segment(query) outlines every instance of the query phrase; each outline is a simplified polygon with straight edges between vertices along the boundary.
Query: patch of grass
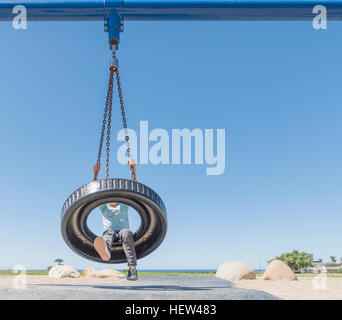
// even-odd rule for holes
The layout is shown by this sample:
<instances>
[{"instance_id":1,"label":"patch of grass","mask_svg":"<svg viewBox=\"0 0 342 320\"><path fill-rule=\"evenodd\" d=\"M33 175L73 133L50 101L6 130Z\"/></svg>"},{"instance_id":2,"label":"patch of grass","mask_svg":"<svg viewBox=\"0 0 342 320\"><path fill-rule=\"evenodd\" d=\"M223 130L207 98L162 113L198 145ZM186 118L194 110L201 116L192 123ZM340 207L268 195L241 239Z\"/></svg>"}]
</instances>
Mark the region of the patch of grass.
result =
<instances>
[{"instance_id":1,"label":"patch of grass","mask_svg":"<svg viewBox=\"0 0 342 320\"><path fill-rule=\"evenodd\" d=\"M7 270L9 271L0 271L0 276L15 276L19 274L18 272L14 272L11 270ZM48 275L48 271L26 271L26 275Z\"/></svg>"},{"instance_id":2,"label":"patch of grass","mask_svg":"<svg viewBox=\"0 0 342 320\"><path fill-rule=\"evenodd\" d=\"M180 273L182 272L174 272L170 273L164 272L139 272L139 269L138 271L140 276L212 276L216 274L212 272L203 272L199 273L187 272ZM48 275L48 271L27 271L26 274L29 275ZM10 270L6 271L0 271L0 276L13 276L18 275L18 273L14 273ZM127 275L127 269L122 272L126 275ZM80 275L84 277L83 272L80 272Z\"/></svg>"},{"instance_id":3,"label":"patch of grass","mask_svg":"<svg viewBox=\"0 0 342 320\"><path fill-rule=\"evenodd\" d=\"M174 272L170 273L164 272L139 272L139 269L138 271L138 275L141 276L212 276L216 274L212 272L203 272L199 273L187 272ZM122 272L126 275L127 275L127 271L125 270Z\"/></svg>"},{"instance_id":4,"label":"patch of grass","mask_svg":"<svg viewBox=\"0 0 342 320\"><path fill-rule=\"evenodd\" d=\"M164 272L139 272L139 270L138 269L139 276L213 276L216 274L213 272L202 272L198 273L188 272L170 272L172 273ZM48 275L48 271L27 271L26 274L32 276L37 276ZM321 274L312 274L306 273L304 274L297 274L295 275L299 278L312 277L318 276L323 277L323 275ZM0 276L14 276L19 274L15 273L10 270L6 271L0 271ZM342 274L340 273L328 273L326 274L327 278L342 278ZM257 277L261 277L263 273L257 273ZM127 269L122 272L127 276ZM82 271L81 273L80 271L81 276L84 276Z\"/></svg>"}]
</instances>

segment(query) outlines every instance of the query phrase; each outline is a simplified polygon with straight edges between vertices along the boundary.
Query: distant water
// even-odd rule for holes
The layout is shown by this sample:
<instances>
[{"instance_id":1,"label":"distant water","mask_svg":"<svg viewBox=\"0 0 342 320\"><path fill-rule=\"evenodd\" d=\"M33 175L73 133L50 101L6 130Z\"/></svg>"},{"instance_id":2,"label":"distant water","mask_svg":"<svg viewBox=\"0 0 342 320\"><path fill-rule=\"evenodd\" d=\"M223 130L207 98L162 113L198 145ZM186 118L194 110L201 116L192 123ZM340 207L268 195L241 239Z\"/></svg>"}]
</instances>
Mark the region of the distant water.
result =
<instances>
[{"instance_id":1,"label":"distant water","mask_svg":"<svg viewBox=\"0 0 342 320\"><path fill-rule=\"evenodd\" d=\"M151 272L160 273L196 273L211 272L216 272L216 269L139 269L140 272L153 273Z\"/></svg>"},{"instance_id":2,"label":"distant water","mask_svg":"<svg viewBox=\"0 0 342 320\"><path fill-rule=\"evenodd\" d=\"M160 273L203 273L205 272L216 273L217 270L215 269L139 269L140 272L153 273L151 272ZM255 271L258 273L262 273L266 270L262 269L256 269Z\"/></svg>"}]
</instances>

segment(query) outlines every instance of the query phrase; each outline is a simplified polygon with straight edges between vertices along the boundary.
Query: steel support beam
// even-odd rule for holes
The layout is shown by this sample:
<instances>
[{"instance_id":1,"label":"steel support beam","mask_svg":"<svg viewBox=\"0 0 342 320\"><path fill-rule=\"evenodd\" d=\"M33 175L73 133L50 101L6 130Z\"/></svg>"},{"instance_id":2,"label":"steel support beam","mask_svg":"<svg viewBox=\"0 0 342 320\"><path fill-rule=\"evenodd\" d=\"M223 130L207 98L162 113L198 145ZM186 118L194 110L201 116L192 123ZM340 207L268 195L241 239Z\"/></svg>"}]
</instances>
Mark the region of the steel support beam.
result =
<instances>
[{"instance_id":1,"label":"steel support beam","mask_svg":"<svg viewBox=\"0 0 342 320\"><path fill-rule=\"evenodd\" d=\"M119 35L123 28L123 21L142 21L173 20L190 21L215 20L219 21L230 20L312 20L317 13L313 13L313 8L317 5L324 5L327 10L329 20L342 20L342 0L236 0L142 0L138 1L134 0L0 0L0 21L11 21L14 17L13 8L20 4L26 8L28 20L39 21L104 21L106 30L109 34L111 50L114 42L116 48L119 42Z\"/></svg>"},{"instance_id":2,"label":"steel support beam","mask_svg":"<svg viewBox=\"0 0 342 320\"><path fill-rule=\"evenodd\" d=\"M220 1L214 0L154 0L143 0L139 1L129 0L1 0L0 5L0 20L9 20L13 19L13 6L20 5L26 6L29 20L69 20L98 21L103 20L107 17L113 9L123 20L132 21L177 20L308 20L313 18L312 8L316 5L325 5L328 11L328 18L331 20L342 20L342 0L260 0L224 0Z\"/></svg>"}]
</instances>

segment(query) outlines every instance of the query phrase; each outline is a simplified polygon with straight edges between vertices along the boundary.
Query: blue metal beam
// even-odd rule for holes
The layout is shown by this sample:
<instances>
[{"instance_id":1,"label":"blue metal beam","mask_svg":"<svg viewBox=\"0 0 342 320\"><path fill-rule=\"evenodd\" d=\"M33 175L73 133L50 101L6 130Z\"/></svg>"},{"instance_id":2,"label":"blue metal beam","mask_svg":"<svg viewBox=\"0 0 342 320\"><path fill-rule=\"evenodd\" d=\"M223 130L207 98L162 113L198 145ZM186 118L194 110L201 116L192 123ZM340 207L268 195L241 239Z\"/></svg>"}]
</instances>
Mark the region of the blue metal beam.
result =
<instances>
[{"instance_id":1,"label":"blue metal beam","mask_svg":"<svg viewBox=\"0 0 342 320\"><path fill-rule=\"evenodd\" d=\"M325 5L328 11L328 19L333 20L342 20L342 0L260 0L225 0L220 1L214 0L182 0L184 1L176 0L172 1L168 0L143 0L139 1L129 0L1 0L0 7L0 20L9 20L13 19L13 15L12 10L15 5L23 5L27 8L28 20L67 20L98 21L106 19L113 10L124 20L134 21L173 20L311 20L313 17L312 9L316 4Z\"/></svg>"},{"instance_id":2,"label":"blue metal beam","mask_svg":"<svg viewBox=\"0 0 342 320\"><path fill-rule=\"evenodd\" d=\"M328 20L342 20L342 0L236 0L142 0L138 1L134 0L1 0L0 7L0 20L10 20L14 19L13 8L18 5L26 7L28 20L49 21L55 21L59 20L70 21L105 21L105 29L109 35L109 42L113 55L113 63L116 64L115 51L117 50L124 21L184 20L182 21L197 20L309 20L314 19L313 8L317 5L324 5L328 13Z\"/></svg>"}]
</instances>

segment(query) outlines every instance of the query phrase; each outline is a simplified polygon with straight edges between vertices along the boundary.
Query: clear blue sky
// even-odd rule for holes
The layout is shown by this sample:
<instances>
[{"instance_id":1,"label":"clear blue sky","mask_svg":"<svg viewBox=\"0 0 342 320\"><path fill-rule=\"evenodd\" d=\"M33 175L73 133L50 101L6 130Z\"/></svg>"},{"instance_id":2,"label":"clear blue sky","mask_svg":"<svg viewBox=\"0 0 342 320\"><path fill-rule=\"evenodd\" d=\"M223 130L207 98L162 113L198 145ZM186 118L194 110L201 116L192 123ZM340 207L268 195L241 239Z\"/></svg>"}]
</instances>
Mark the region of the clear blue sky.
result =
<instances>
[{"instance_id":1,"label":"clear blue sky","mask_svg":"<svg viewBox=\"0 0 342 320\"><path fill-rule=\"evenodd\" d=\"M119 53L129 126L137 130L141 120L148 120L151 129L196 128L225 128L227 135L227 169L222 176L205 176L205 165L147 165L138 167L139 180L157 190L165 202L168 210L169 230L166 239L159 249L139 262L139 268L214 268L230 259L242 261L256 268L265 267L266 261L282 253L296 249L313 253L315 258L342 257L341 223L342 137L341 43L342 23L328 22L328 30L315 31L308 22L126 22ZM91 180L92 166L96 159L98 136L105 98L109 56L107 38L101 22L74 23L66 22L29 23L27 31L14 31L10 23L0 23L0 89L0 163L1 173L0 196L0 268L23 264L29 268L46 268L57 257L63 258L66 264L79 268L88 266L109 267L90 262L78 256L65 245L60 234L60 211L65 198L77 188ZM112 176L129 177L128 169L112 162ZM120 130L119 107L115 103L114 132Z\"/></svg>"}]
</instances>

